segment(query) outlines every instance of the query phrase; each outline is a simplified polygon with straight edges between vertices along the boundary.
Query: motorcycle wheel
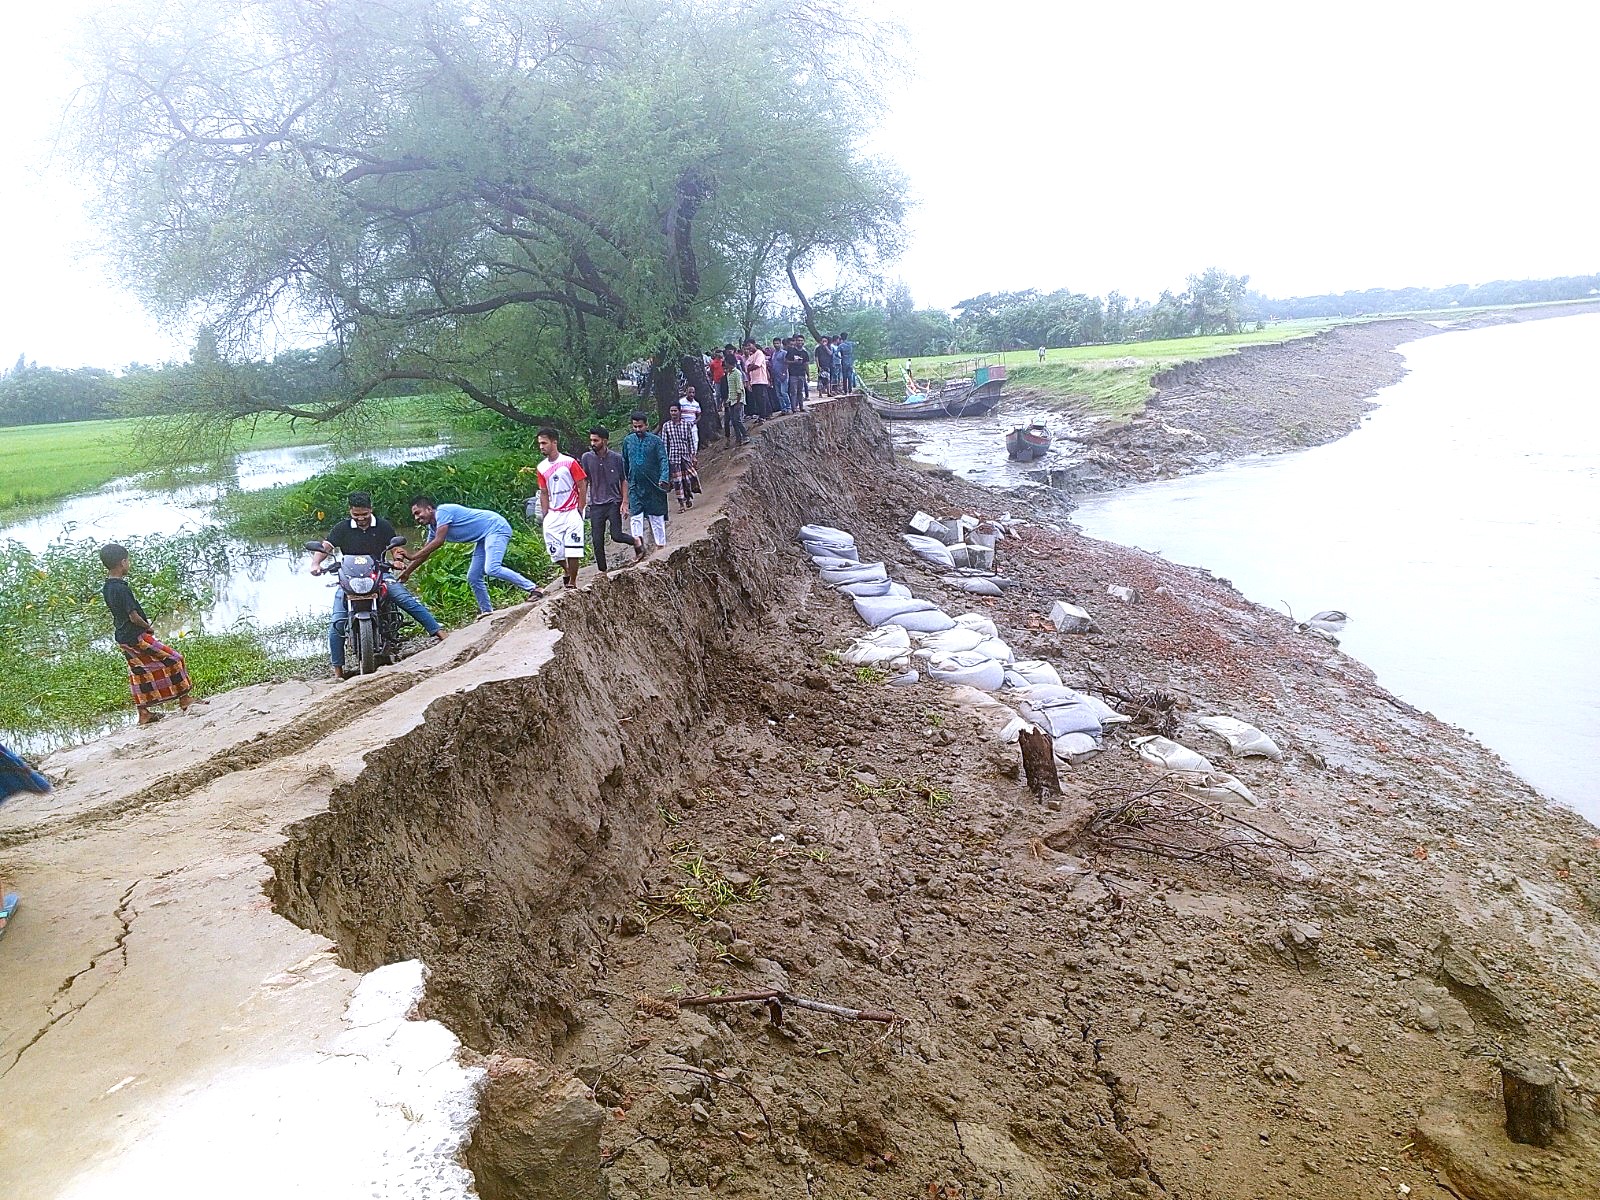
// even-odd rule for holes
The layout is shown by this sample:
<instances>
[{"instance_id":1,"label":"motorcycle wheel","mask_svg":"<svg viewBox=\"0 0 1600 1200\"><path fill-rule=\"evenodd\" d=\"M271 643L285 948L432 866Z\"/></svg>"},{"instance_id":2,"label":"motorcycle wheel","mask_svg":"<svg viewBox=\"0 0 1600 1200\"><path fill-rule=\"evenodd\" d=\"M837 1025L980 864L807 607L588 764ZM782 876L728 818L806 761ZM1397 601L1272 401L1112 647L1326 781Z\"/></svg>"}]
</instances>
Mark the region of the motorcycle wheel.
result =
<instances>
[{"instance_id":1,"label":"motorcycle wheel","mask_svg":"<svg viewBox=\"0 0 1600 1200\"><path fill-rule=\"evenodd\" d=\"M370 674L376 670L376 656L375 633L372 622L362 621L357 623L358 654L361 674Z\"/></svg>"}]
</instances>

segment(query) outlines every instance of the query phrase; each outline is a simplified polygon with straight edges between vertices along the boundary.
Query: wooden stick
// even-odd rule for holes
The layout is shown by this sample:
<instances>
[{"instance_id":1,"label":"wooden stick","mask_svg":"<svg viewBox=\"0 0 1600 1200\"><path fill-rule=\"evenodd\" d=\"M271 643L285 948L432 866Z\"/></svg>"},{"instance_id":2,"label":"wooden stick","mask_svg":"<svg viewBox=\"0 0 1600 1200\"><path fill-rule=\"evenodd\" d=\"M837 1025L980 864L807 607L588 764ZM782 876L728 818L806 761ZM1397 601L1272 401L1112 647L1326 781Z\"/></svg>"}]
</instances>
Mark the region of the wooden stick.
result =
<instances>
[{"instance_id":1,"label":"wooden stick","mask_svg":"<svg viewBox=\"0 0 1600 1200\"><path fill-rule=\"evenodd\" d=\"M899 1021L897 1014L890 1010L854 1009L807 998L775 989L730 994L717 996L711 995L687 997L677 1001L680 1006L702 1006L745 1003L765 1003L773 1017L774 1025L782 1025L782 1005L789 1005L834 1016L845 1020L866 1021L892 1025Z\"/></svg>"}]
</instances>

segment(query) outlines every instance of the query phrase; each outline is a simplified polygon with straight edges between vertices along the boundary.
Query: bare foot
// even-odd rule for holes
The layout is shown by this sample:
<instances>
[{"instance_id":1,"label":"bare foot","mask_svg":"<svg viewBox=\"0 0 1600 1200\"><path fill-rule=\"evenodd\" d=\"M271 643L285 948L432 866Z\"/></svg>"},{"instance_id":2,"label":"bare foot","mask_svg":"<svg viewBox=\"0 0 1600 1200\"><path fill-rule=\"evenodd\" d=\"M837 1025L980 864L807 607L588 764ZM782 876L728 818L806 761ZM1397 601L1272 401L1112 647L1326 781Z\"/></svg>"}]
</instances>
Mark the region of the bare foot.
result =
<instances>
[{"instance_id":1,"label":"bare foot","mask_svg":"<svg viewBox=\"0 0 1600 1200\"><path fill-rule=\"evenodd\" d=\"M447 637L447 631L441 628L434 632L433 636L440 642L444 642Z\"/></svg>"},{"instance_id":2,"label":"bare foot","mask_svg":"<svg viewBox=\"0 0 1600 1200\"><path fill-rule=\"evenodd\" d=\"M139 726L145 726L153 724L163 719L165 714L160 712L147 710L140 710L138 722Z\"/></svg>"}]
</instances>

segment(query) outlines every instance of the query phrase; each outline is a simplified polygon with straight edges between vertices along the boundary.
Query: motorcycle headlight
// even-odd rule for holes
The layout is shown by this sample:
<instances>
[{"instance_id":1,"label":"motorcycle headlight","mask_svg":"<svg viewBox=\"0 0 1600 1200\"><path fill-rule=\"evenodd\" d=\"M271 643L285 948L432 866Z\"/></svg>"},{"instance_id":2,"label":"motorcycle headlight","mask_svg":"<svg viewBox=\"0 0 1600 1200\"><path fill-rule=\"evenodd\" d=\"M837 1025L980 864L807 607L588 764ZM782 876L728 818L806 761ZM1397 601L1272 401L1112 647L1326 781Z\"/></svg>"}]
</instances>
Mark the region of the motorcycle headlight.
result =
<instances>
[{"instance_id":1,"label":"motorcycle headlight","mask_svg":"<svg viewBox=\"0 0 1600 1200\"><path fill-rule=\"evenodd\" d=\"M358 577L349 580L349 586L352 591L358 594L368 594L375 588L375 580L370 577Z\"/></svg>"}]
</instances>

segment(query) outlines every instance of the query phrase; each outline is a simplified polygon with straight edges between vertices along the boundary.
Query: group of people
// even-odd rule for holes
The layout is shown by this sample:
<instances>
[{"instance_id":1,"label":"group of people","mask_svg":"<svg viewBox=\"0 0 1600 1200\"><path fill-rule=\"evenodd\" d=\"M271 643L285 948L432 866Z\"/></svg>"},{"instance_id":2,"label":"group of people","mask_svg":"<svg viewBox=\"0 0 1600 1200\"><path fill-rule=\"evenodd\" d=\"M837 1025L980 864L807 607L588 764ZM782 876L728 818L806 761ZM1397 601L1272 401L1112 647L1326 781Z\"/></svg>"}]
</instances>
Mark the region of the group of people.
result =
<instances>
[{"instance_id":1,"label":"group of people","mask_svg":"<svg viewBox=\"0 0 1600 1200\"><path fill-rule=\"evenodd\" d=\"M763 346L750 337L738 349L730 342L720 350L706 351L702 357L706 376L715 392L724 433L742 445L749 439L745 424L746 417L757 423L803 409L811 394L811 378L814 365L817 395L844 394L860 386L855 370L855 345L847 332L819 337L808 351L803 335L772 338L770 346ZM693 384L683 385L688 399L695 403Z\"/></svg>"}]
</instances>

